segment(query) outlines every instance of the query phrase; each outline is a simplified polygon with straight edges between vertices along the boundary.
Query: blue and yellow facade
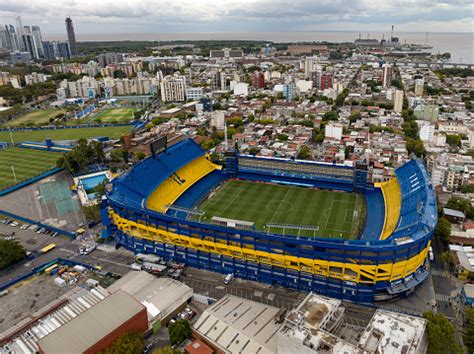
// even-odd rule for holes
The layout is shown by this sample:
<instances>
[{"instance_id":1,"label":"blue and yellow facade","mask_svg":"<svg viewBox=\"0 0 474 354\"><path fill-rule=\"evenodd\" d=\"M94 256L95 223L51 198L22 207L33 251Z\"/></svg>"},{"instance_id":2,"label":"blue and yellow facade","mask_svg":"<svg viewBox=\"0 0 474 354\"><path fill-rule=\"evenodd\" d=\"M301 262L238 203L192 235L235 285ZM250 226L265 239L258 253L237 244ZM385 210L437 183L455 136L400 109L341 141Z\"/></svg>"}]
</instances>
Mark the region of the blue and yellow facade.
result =
<instances>
[{"instance_id":1,"label":"blue and yellow facade","mask_svg":"<svg viewBox=\"0 0 474 354\"><path fill-rule=\"evenodd\" d=\"M112 191L103 202L103 222L119 244L135 252L156 254L195 267L267 283L364 303L404 296L414 290L427 276L425 265L432 235L436 222L436 206L433 191L423 165L418 161L412 161L400 168L402 173L396 176L400 191L399 199L389 201L384 204L389 206L400 201L399 218L392 230L396 237L386 236L386 226L388 222L393 224L393 214L382 211L377 217L382 219L378 230L369 230L374 225L367 225L360 239L351 241L325 238L293 237L248 230L242 230L197 222L165 212L153 210L147 206L148 197L168 178L182 178L172 174L193 161L204 156L204 152L189 157L190 161L183 160L182 165L170 167L170 161L179 161L174 155L190 152L185 145L190 141L182 143L182 148L166 152L161 161L148 161L146 166L137 169L153 172L152 165L161 171L160 164L173 171L156 185L150 185L146 190L146 181L140 183L141 174L132 173L117 180ZM199 195L208 193L213 178L219 182L232 175L242 178L257 179L279 183L291 183L345 190L351 189L372 198L376 196L382 202L391 197L389 187L385 193L380 190L384 187L361 183L366 176L362 168L267 159L261 164L253 157L233 155L226 171L215 169L190 185L181 197L174 201L178 206L188 193L195 204ZM375 212L370 206L372 202L368 204L368 213ZM400 179L408 178L409 182L398 183ZM412 204L404 205L404 197ZM417 214L413 224L413 209Z\"/></svg>"}]
</instances>

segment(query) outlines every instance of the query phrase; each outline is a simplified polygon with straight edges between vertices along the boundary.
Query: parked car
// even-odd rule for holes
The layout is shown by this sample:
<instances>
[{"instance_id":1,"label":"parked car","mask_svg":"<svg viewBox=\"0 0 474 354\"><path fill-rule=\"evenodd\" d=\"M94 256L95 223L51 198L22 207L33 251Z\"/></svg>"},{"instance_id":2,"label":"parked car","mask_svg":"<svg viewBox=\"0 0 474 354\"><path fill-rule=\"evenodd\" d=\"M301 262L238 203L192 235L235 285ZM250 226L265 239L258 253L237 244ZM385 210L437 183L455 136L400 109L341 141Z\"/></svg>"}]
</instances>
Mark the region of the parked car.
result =
<instances>
[{"instance_id":1,"label":"parked car","mask_svg":"<svg viewBox=\"0 0 474 354\"><path fill-rule=\"evenodd\" d=\"M224 280L224 282L226 285L230 283L231 282L233 278L233 274L232 273L228 273L230 274L227 274Z\"/></svg>"},{"instance_id":2,"label":"parked car","mask_svg":"<svg viewBox=\"0 0 474 354\"><path fill-rule=\"evenodd\" d=\"M16 221L13 221L10 225L10 226L15 227L16 227L20 224Z\"/></svg>"},{"instance_id":3,"label":"parked car","mask_svg":"<svg viewBox=\"0 0 474 354\"><path fill-rule=\"evenodd\" d=\"M25 230L29 228L31 226L28 224L23 224L20 228L21 230Z\"/></svg>"},{"instance_id":4,"label":"parked car","mask_svg":"<svg viewBox=\"0 0 474 354\"><path fill-rule=\"evenodd\" d=\"M47 230L43 227L39 228L36 232L38 234L42 234Z\"/></svg>"}]
</instances>

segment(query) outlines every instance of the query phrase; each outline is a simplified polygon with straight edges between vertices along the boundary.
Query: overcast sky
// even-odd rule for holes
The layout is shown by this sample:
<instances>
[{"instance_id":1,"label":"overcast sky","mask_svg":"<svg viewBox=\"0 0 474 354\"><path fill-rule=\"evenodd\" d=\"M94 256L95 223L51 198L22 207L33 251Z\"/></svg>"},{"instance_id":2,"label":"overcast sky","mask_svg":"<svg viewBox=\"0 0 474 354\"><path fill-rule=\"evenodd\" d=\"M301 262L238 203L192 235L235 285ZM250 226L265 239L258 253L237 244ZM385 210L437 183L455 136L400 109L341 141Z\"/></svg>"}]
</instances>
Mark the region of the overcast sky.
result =
<instances>
[{"instance_id":1,"label":"overcast sky","mask_svg":"<svg viewBox=\"0 0 474 354\"><path fill-rule=\"evenodd\" d=\"M397 31L446 32L473 32L473 0L286 0L129 0L0 0L0 23L15 23L15 16L21 16L25 25L39 24L45 37L65 34L64 19L69 14L73 19L77 36L80 40L81 35L123 33L205 32L271 32L294 31L389 31L391 25L395 24Z\"/></svg>"}]
</instances>

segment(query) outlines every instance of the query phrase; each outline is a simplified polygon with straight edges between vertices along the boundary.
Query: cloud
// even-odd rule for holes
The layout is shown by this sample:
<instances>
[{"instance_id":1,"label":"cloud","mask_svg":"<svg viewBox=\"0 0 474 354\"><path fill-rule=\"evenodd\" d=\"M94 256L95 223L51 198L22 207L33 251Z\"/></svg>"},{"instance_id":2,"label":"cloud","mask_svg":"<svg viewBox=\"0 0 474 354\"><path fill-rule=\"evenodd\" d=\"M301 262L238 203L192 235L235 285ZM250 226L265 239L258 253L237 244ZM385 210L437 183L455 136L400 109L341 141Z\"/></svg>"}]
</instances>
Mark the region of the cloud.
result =
<instances>
[{"instance_id":1,"label":"cloud","mask_svg":"<svg viewBox=\"0 0 474 354\"><path fill-rule=\"evenodd\" d=\"M433 24L449 24L448 28L452 31L472 31L473 7L471 0L329 0L296 0L290 1L274 0L100 0L2 0L0 7L0 23L14 23L14 17L21 15L25 24L45 24L44 32L57 33L64 33L64 18L70 14L73 19L78 35L100 33L149 32L196 32L211 31L220 32L279 31L324 30L328 29L355 30L374 29L384 30L394 24L399 28L407 27L421 31L437 31Z\"/></svg>"}]
</instances>

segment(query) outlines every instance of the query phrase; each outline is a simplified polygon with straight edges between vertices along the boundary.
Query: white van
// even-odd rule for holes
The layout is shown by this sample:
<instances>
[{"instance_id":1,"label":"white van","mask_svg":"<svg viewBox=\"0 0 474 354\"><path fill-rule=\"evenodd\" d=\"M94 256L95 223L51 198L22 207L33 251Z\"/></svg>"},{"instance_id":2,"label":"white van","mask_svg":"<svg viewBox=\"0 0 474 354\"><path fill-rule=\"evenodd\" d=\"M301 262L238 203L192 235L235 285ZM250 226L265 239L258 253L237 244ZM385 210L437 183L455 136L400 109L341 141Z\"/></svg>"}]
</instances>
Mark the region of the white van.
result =
<instances>
[{"instance_id":1,"label":"white van","mask_svg":"<svg viewBox=\"0 0 474 354\"><path fill-rule=\"evenodd\" d=\"M232 273L228 273L230 274L227 274L224 280L224 282L226 285L230 283L231 282L233 278L233 274Z\"/></svg>"}]
</instances>

